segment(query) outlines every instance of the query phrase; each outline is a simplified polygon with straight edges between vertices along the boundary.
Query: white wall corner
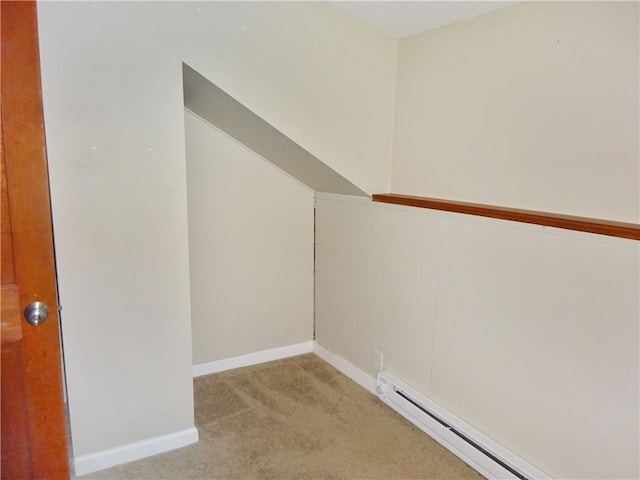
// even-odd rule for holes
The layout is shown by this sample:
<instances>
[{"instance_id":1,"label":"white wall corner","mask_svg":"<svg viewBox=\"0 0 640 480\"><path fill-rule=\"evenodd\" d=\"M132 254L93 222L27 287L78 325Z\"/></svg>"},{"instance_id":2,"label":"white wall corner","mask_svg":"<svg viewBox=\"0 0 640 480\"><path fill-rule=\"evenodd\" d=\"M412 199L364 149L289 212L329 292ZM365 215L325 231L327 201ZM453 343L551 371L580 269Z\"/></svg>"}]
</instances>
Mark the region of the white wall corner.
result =
<instances>
[{"instance_id":1,"label":"white wall corner","mask_svg":"<svg viewBox=\"0 0 640 480\"><path fill-rule=\"evenodd\" d=\"M376 394L376 379L343 358L331 352L314 341L313 344L313 352L331 365L345 375L350 378L371 393Z\"/></svg>"},{"instance_id":2,"label":"white wall corner","mask_svg":"<svg viewBox=\"0 0 640 480\"><path fill-rule=\"evenodd\" d=\"M148 457L183 447L198 442L199 436L197 429L194 427L169 434L143 440L135 442L118 447L86 455L80 456L74 459L75 475L80 476L108 468Z\"/></svg>"},{"instance_id":3,"label":"white wall corner","mask_svg":"<svg viewBox=\"0 0 640 480\"><path fill-rule=\"evenodd\" d=\"M237 368L255 365L267 362L295 356L314 352L314 341L308 341L300 343L272 349L260 351L248 354L200 364L193 365L193 376L196 377L220 372Z\"/></svg>"}]
</instances>

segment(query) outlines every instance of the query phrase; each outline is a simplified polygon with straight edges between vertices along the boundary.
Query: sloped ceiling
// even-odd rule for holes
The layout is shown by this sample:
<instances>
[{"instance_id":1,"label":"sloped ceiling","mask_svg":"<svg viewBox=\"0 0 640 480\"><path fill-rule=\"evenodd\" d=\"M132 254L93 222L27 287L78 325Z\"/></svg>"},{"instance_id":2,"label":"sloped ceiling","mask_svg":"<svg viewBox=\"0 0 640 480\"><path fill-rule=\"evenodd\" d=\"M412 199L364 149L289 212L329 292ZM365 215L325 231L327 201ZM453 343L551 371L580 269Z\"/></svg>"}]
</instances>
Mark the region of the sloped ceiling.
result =
<instances>
[{"instance_id":1,"label":"sloped ceiling","mask_svg":"<svg viewBox=\"0 0 640 480\"><path fill-rule=\"evenodd\" d=\"M518 1L327 1L327 3L366 24L395 38L402 38L453 23L470 19L474 17L518 3Z\"/></svg>"},{"instance_id":2,"label":"sloped ceiling","mask_svg":"<svg viewBox=\"0 0 640 480\"><path fill-rule=\"evenodd\" d=\"M184 105L191 112L203 119L310 189L316 192L368 197L369 195L310 153L297 144L186 64L183 65Z\"/></svg>"}]
</instances>

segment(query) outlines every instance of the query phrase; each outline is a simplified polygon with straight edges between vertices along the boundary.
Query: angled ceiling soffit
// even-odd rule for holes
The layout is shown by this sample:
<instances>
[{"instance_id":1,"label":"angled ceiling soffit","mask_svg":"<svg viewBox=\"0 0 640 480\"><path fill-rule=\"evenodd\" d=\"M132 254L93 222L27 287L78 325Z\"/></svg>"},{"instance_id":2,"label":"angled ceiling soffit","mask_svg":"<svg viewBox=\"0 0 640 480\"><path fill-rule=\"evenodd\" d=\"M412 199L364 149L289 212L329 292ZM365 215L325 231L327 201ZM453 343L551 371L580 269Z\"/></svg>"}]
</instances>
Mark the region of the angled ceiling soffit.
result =
<instances>
[{"instance_id":1,"label":"angled ceiling soffit","mask_svg":"<svg viewBox=\"0 0 640 480\"><path fill-rule=\"evenodd\" d=\"M298 181L316 192L368 197L369 195L268 123L189 66L183 63L184 104L186 108Z\"/></svg>"}]
</instances>

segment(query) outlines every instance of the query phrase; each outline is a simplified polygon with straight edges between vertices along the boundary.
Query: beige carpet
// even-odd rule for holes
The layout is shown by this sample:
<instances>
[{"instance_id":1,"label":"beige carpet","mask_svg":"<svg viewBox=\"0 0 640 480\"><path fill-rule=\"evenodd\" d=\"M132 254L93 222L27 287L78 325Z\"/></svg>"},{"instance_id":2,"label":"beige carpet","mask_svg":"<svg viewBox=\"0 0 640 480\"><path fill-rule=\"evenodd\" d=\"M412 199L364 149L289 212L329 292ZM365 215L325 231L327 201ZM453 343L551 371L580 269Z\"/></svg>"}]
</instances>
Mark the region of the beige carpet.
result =
<instances>
[{"instance_id":1,"label":"beige carpet","mask_svg":"<svg viewBox=\"0 0 640 480\"><path fill-rule=\"evenodd\" d=\"M86 479L400 479L482 479L480 475L370 394L315 355L311 354L203 377L195 378L195 418L201 441L191 446L82 477Z\"/></svg>"}]
</instances>

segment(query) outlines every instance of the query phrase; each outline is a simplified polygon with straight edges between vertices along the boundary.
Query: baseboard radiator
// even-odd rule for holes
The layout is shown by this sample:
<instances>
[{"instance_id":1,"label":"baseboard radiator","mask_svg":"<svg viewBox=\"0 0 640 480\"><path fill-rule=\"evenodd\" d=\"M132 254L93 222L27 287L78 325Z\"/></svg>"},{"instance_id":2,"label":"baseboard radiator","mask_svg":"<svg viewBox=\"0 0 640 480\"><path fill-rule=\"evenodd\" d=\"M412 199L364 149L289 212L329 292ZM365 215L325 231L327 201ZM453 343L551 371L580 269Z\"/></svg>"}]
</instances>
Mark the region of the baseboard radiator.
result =
<instances>
[{"instance_id":1,"label":"baseboard radiator","mask_svg":"<svg viewBox=\"0 0 640 480\"><path fill-rule=\"evenodd\" d=\"M551 478L455 416L387 372L381 372L377 378L376 391L381 400L483 475L490 479L517 479L522 480L545 479L550 480Z\"/></svg>"}]
</instances>

